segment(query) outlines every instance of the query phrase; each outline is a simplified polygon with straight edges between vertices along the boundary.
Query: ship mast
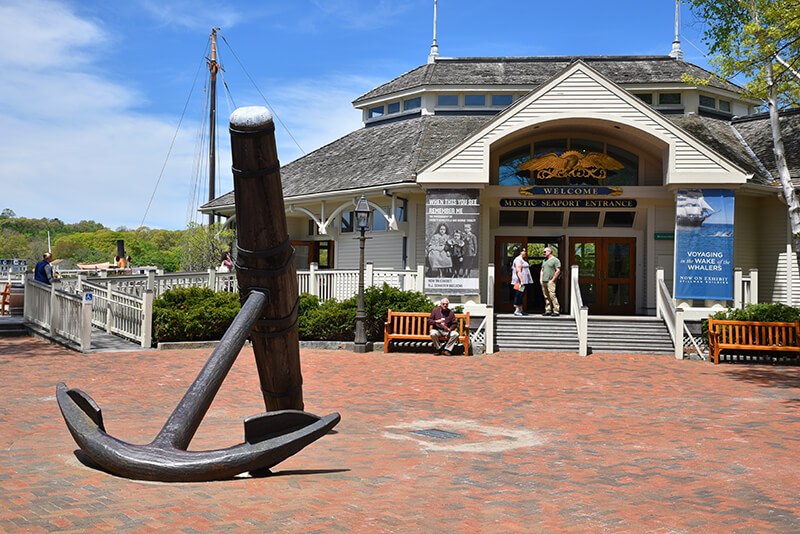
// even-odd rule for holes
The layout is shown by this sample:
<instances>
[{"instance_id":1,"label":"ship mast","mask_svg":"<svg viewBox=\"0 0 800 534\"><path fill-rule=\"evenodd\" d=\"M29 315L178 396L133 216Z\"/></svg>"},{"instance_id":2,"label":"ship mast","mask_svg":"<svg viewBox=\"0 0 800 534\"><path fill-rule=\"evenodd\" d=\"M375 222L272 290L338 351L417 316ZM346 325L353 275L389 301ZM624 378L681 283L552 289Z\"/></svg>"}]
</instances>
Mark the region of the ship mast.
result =
<instances>
[{"instance_id":1,"label":"ship mast","mask_svg":"<svg viewBox=\"0 0 800 534\"><path fill-rule=\"evenodd\" d=\"M208 201L211 202L215 197L216 136L215 132L216 120L216 76L219 69L217 61L217 30L220 28L212 28L211 37L211 53L210 58L207 58L210 72L210 96L209 141L209 186ZM210 227L214 222L214 216L213 212L209 214L208 223Z\"/></svg>"}]
</instances>

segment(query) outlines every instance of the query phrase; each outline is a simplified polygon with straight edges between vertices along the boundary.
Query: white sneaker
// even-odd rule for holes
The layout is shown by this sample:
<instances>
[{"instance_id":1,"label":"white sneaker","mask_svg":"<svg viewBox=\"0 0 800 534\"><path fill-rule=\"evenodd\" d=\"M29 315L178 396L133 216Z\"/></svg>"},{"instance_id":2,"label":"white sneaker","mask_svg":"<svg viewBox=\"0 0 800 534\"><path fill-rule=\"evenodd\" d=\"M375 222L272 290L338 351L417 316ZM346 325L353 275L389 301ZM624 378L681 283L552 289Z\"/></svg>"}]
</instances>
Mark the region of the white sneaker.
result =
<instances>
[{"instance_id":1,"label":"white sneaker","mask_svg":"<svg viewBox=\"0 0 800 534\"><path fill-rule=\"evenodd\" d=\"M514 313L515 316L523 316L524 314L520 310L516 310Z\"/></svg>"}]
</instances>

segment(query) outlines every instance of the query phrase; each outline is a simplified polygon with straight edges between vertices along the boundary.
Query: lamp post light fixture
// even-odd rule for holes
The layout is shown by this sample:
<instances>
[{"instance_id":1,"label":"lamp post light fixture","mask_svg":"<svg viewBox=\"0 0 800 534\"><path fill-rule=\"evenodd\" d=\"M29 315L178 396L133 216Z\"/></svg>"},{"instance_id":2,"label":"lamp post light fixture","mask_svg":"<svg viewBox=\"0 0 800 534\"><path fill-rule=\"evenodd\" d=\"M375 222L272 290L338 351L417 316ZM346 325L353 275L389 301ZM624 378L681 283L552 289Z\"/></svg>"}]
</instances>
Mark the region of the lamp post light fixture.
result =
<instances>
[{"instance_id":1,"label":"lamp post light fixture","mask_svg":"<svg viewBox=\"0 0 800 534\"><path fill-rule=\"evenodd\" d=\"M356 223L360 233L360 250L359 271L358 294L358 303L357 307L354 344L354 352L359 353L366 353L366 342L365 321L366 317L364 299L364 262L365 232L369 225L371 210L368 202L363 193L355 208Z\"/></svg>"}]
</instances>

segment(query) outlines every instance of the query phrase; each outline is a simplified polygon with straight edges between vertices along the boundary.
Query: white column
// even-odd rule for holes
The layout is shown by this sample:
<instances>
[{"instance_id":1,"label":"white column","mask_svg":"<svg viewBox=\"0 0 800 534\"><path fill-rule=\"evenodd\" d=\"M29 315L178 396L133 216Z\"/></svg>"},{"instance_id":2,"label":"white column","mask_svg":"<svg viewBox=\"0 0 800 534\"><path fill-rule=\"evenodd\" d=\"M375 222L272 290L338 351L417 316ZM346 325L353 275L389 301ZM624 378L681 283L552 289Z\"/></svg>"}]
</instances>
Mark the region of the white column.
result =
<instances>
[{"instance_id":1,"label":"white column","mask_svg":"<svg viewBox=\"0 0 800 534\"><path fill-rule=\"evenodd\" d=\"M415 290L420 293L424 292L424 266L425 265L421 264L417 266L416 285Z\"/></svg>"},{"instance_id":2,"label":"white column","mask_svg":"<svg viewBox=\"0 0 800 534\"><path fill-rule=\"evenodd\" d=\"M495 275L495 267L493 263L489 263L487 267L487 273L486 304L493 307L494 299Z\"/></svg>"},{"instance_id":3,"label":"white column","mask_svg":"<svg viewBox=\"0 0 800 534\"><path fill-rule=\"evenodd\" d=\"M684 357L683 336L684 325L683 308L676 308L675 323L674 327L675 329L675 338L674 342L675 348L675 358L681 361Z\"/></svg>"},{"instance_id":4,"label":"white column","mask_svg":"<svg viewBox=\"0 0 800 534\"><path fill-rule=\"evenodd\" d=\"M113 291L112 287L109 282L106 286L106 310L105 325L105 329L107 333L111 333L113 320L113 308L112 303L113 295Z\"/></svg>"},{"instance_id":5,"label":"white column","mask_svg":"<svg viewBox=\"0 0 800 534\"><path fill-rule=\"evenodd\" d=\"M656 285L655 289L656 293L656 317L660 319L662 318L662 310L665 303L663 301L662 293L660 289L660 284L664 279L664 269L661 267L656 267Z\"/></svg>"},{"instance_id":6,"label":"white column","mask_svg":"<svg viewBox=\"0 0 800 534\"><path fill-rule=\"evenodd\" d=\"M153 290L149 289L143 293L143 305L142 328L141 327L142 337L141 346L148 348L152 345L152 318L154 294Z\"/></svg>"},{"instance_id":7,"label":"white column","mask_svg":"<svg viewBox=\"0 0 800 534\"><path fill-rule=\"evenodd\" d=\"M155 280L156 272L152 270L148 270L147 273L147 277L146 288L144 289L154 291L155 289Z\"/></svg>"},{"instance_id":8,"label":"white column","mask_svg":"<svg viewBox=\"0 0 800 534\"><path fill-rule=\"evenodd\" d=\"M92 310L92 293L88 291L82 292L81 315L80 319L81 323L81 336L80 348L81 352L85 353L89 352L91 345Z\"/></svg>"},{"instance_id":9,"label":"white column","mask_svg":"<svg viewBox=\"0 0 800 534\"><path fill-rule=\"evenodd\" d=\"M51 337L55 337L55 318L58 312L56 309L56 302L55 287L52 283L50 286L50 303L49 326L49 332Z\"/></svg>"},{"instance_id":10,"label":"white column","mask_svg":"<svg viewBox=\"0 0 800 534\"><path fill-rule=\"evenodd\" d=\"M742 272L741 268L734 268L733 307L736 309L740 309L742 306Z\"/></svg>"},{"instance_id":11,"label":"white column","mask_svg":"<svg viewBox=\"0 0 800 534\"><path fill-rule=\"evenodd\" d=\"M758 273L758 269L750 269L750 281L751 279L750 288L750 304L759 304L759 296Z\"/></svg>"},{"instance_id":12,"label":"white column","mask_svg":"<svg viewBox=\"0 0 800 534\"><path fill-rule=\"evenodd\" d=\"M309 285L308 290L309 294L314 295L320 297L317 290L318 286L317 274L318 262L311 262L309 266Z\"/></svg>"},{"instance_id":13,"label":"white column","mask_svg":"<svg viewBox=\"0 0 800 534\"><path fill-rule=\"evenodd\" d=\"M365 287L372 287L374 284L374 266L372 262L366 262L365 269Z\"/></svg>"},{"instance_id":14,"label":"white column","mask_svg":"<svg viewBox=\"0 0 800 534\"><path fill-rule=\"evenodd\" d=\"M216 284L216 268L212 267L208 269L208 288L209 288L213 291L217 291Z\"/></svg>"}]
</instances>

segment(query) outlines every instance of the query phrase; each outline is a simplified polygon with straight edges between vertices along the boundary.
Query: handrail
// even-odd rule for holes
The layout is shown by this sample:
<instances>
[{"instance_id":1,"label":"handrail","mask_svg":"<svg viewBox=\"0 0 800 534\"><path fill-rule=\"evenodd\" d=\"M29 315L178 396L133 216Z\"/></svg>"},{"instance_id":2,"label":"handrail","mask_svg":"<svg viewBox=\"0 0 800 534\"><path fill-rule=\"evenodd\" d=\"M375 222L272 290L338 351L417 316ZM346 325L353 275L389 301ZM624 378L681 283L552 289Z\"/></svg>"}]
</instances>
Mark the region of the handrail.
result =
<instances>
[{"instance_id":1,"label":"handrail","mask_svg":"<svg viewBox=\"0 0 800 534\"><path fill-rule=\"evenodd\" d=\"M664 319L674 346L674 355L676 359L684 359L683 333L685 329L685 325L683 316L684 310L675 306L675 305L669 290L664 281L664 273L662 268L657 268L656 277L657 281L656 296L656 316Z\"/></svg>"},{"instance_id":2,"label":"handrail","mask_svg":"<svg viewBox=\"0 0 800 534\"><path fill-rule=\"evenodd\" d=\"M579 356L585 356L588 354L588 307L584 305L580 289L579 278L579 265L572 265L571 270L571 303L570 307L571 315L575 318L579 345Z\"/></svg>"},{"instance_id":3,"label":"handrail","mask_svg":"<svg viewBox=\"0 0 800 534\"><path fill-rule=\"evenodd\" d=\"M24 320L31 326L42 330L49 336L74 347L83 352L88 352L91 344L91 300L84 295L78 295L58 289L54 285L44 284L28 278L25 285L25 291Z\"/></svg>"}]
</instances>

